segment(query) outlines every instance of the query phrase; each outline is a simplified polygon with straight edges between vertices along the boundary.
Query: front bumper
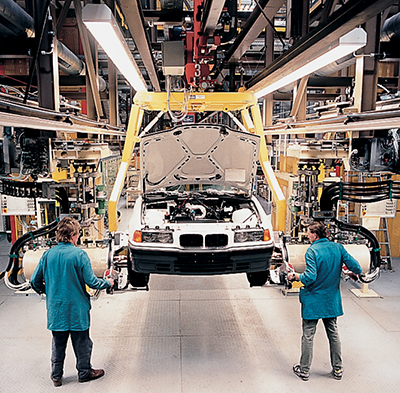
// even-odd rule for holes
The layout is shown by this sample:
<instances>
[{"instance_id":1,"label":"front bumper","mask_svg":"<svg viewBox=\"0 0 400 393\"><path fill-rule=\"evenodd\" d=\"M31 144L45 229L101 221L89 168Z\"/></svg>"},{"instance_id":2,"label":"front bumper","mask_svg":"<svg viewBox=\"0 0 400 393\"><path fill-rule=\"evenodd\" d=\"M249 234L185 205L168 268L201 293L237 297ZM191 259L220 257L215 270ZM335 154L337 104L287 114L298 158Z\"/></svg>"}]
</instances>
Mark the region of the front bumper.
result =
<instances>
[{"instance_id":1,"label":"front bumper","mask_svg":"<svg viewBox=\"0 0 400 393\"><path fill-rule=\"evenodd\" d=\"M189 252L157 251L139 250L129 247L131 269L136 272L141 273L176 274L177 275L208 275L251 272L257 272L269 269L270 259L272 253L273 247L253 250L249 249L241 251L203 252Z\"/></svg>"}]
</instances>

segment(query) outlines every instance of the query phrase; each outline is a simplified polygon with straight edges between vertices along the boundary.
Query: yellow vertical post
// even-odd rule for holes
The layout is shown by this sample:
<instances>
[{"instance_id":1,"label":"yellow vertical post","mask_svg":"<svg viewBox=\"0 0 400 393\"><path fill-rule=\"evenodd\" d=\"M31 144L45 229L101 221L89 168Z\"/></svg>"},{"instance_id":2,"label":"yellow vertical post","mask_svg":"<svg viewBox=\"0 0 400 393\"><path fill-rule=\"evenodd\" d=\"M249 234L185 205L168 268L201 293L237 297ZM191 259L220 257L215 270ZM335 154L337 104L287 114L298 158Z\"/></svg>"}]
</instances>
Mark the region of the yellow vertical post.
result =
<instances>
[{"instance_id":1,"label":"yellow vertical post","mask_svg":"<svg viewBox=\"0 0 400 393\"><path fill-rule=\"evenodd\" d=\"M135 143L139 141L138 135L141 125L144 111L138 105L133 105L131 111L122 158L122 159L117 176L110 198L108 206L109 220L109 231L114 232L118 230L117 213L117 206L122 190L129 165L134 147Z\"/></svg>"},{"instance_id":2,"label":"yellow vertical post","mask_svg":"<svg viewBox=\"0 0 400 393\"><path fill-rule=\"evenodd\" d=\"M286 205L285 198L274 173L268 157L268 152L264 134L261 115L259 106L257 104L250 107L253 119L254 126L256 134L260 135L260 145L259 160L265 176L273 194L273 198L276 207L277 223L275 230L284 231L286 224Z\"/></svg>"},{"instance_id":3,"label":"yellow vertical post","mask_svg":"<svg viewBox=\"0 0 400 393\"><path fill-rule=\"evenodd\" d=\"M248 111L248 109L243 109L241 112L242 121L245 127L249 132L254 134L255 132L255 127L253 122Z\"/></svg>"}]
</instances>

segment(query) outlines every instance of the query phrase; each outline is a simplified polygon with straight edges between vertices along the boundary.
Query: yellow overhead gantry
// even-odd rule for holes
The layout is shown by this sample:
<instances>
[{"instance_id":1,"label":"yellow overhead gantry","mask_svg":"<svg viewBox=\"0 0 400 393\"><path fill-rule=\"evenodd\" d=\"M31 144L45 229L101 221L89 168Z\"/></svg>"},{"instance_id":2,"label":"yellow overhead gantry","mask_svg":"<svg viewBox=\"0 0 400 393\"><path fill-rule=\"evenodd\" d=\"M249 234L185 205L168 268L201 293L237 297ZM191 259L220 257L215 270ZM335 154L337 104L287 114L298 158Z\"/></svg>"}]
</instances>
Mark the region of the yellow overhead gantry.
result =
<instances>
[{"instance_id":1,"label":"yellow overhead gantry","mask_svg":"<svg viewBox=\"0 0 400 393\"><path fill-rule=\"evenodd\" d=\"M144 110L161 112L150 127L152 127L162 114L170 111L181 111L185 105L189 112L225 112L231 115L230 111L240 111L243 123L240 129L245 129L249 132L260 135L259 161L272 193L277 215L277 230L284 230L286 206L285 199L276 178L268 158L268 153L263 128L260 110L256 98L252 92L196 92L192 93L174 92L156 92L138 91L134 98L134 104L131 110L121 164L118 173L110 198L108 207L109 213L109 231L114 232L118 230L117 215L117 204L121 194L124 182L135 144L140 141L139 132L141 127Z\"/></svg>"}]
</instances>

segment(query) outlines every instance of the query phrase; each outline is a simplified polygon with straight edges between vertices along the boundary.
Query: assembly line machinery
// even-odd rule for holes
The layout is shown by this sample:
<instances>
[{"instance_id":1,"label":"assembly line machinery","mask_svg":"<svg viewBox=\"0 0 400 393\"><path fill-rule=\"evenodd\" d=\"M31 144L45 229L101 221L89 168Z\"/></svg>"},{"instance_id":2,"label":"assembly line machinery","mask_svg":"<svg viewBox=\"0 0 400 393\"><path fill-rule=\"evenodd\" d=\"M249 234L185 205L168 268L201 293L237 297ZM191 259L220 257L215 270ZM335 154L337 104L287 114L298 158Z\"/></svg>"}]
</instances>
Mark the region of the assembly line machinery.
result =
<instances>
[{"instance_id":1,"label":"assembly line machinery","mask_svg":"<svg viewBox=\"0 0 400 393\"><path fill-rule=\"evenodd\" d=\"M73 0L73 8L86 65L56 38L70 9L71 1L65 1L56 28L52 28L54 13L47 10L50 2L35 2L37 14L44 13L40 24L13 1L5 1L1 16L13 29L2 27L0 33L17 40L24 34L25 46L31 46L29 38L36 34L33 58L23 96L17 88L3 87L0 96L0 124L2 128L0 181L2 232L6 232L12 244L7 265L1 275L9 289L26 290L30 289L29 279L43 253L55 244L55 229L62 216L72 215L80 222L82 229L79 245L87 251L96 275L112 274L116 277L114 290L123 290L130 286L148 288L148 276L135 274L129 248L130 235L118 228L120 198L127 188L127 175L133 166L138 173L141 169L140 144L144 138L184 124L213 126L213 117L221 127L218 141L223 143L225 135L238 133L248 146L257 143L259 181L251 191L260 195L260 203L238 198L229 205L227 195L215 194L213 198L222 200L220 208L226 215L219 215L201 198L184 197L186 189L172 197L176 206L158 199L148 205L158 214L162 211L164 241L172 241L171 215L176 222L210 218L210 226L224 227L238 243L258 240L273 243L273 253L268 252L261 271L252 271L249 277L250 286L271 283L289 285L286 273L292 269L300 272L305 269L304 253L309 245L305 232L310 221L319 220L327 224L330 240L342 243L360 262L364 272L357 278L366 284L378 277L382 263L380 242L371 230L343 214L343 203L367 204L400 198L400 182L389 177L372 177L365 181L342 181L348 174L400 173L400 114L395 95L375 110L376 90L372 89L373 105L366 105L362 92L369 88L364 63L370 60L376 64L385 57L370 48L372 40L357 44L357 49L367 44L369 53L357 54L353 49L333 66L320 74L338 72L340 65L355 66L354 76L338 97L317 106L312 119L306 119L307 82L317 76L312 73L299 76L276 94L295 91L290 116L272 121L273 95L263 96L265 89L314 62L326 47L356 31L357 40L366 39L367 33L360 27L379 15L393 4L391 0L350 0L329 15L327 8L320 12L325 16L314 30L304 32L282 43L281 56L274 58L274 40L267 35L275 31L271 21L283 4L283 0L259 1L245 22L238 26L238 2L230 0L224 2L204 0L185 1L185 14L181 1L172 2L181 8L175 16L172 9L149 15L138 2L121 1L88 4L82 9L81 1ZM102 89L106 84L93 63L90 40L84 22L104 11L124 27L131 57L140 58L140 80L146 90L135 88L131 102L125 101L126 127L116 125L116 104L109 107L114 125L103 121ZM78 114L79 108L71 104L60 110L58 92L55 96L44 94L47 86L57 86L58 61L61 69L71 79L86 70L91 120ZM244 80L244 67L236 74L239 60L264 29L269 65ZM228 242L226 232L210 238L209 244L187 242L186 248L207 248L207 263L214 263L214 254L219 254ZM289 150L299 151L288 181L288 169L278 171L281 151L287 158ZM261 219L251 221L256 206L266 206L262 215L272 220L274 233L260 226ZM164 27L162 44L150 49L144 23L153 34L158 34L157 24ZM226 170L227 177L245 183L250 181L241 177L246 170L234 167ZM110 86L117 81L115 66L110 63L108 71L110 95L119 96ZM38 98L29 93L37 65L39 91ZM384 29L387 42L400 35L391 25ZM233 215L234 209L251 214L236 225ZM272 136L282 138L289 134L297 136L295 141L279 143ZM222 170L209 153L209 163L216 172ZM144 190L142 180L137 189L139 196ZM146 229L148 237L150 230L159 231L159 226ZM226 69L229 69L229 87L226 81ZM291 22L301 30L299 20Z\"/></svg>"},{"instance_id":2,"label":"assembly line machinery","mask_svg":"<svg viewBox=\"0 0 400 393\"><path fill-rule=\"evenodd\" d=\"M164 113L181 110L184 99L181 93L171 93L173 98L168 109L166 93L138 92L135 97L135 104L132 109L124 149L117 174L102 170L102 174L97 170L106 163L119 161L119 157L114 155L104 146L91 143L83 144L77 148L76 143L54 142L52 154L57 163L58 182L51 181L36 182L34 187L32 182L25 183L14 180L3 180L3 192L19 196L31 197L38 202L55 199L60 206L54 209L54 221L33 231L29 231L15 241L10 252L10 260L5 273L6 284L12 289L25 289L29 287L29 278L43 252L53 244L53 232L60 217L66 214L76 215L83 227L82 246L89 253L96 275L102 275L104 271L112 269L118 278L114 289L124 289L129 284L126 234L118 231L118 203L135 146L141 137L149 133ZM273 196L278 221L276 230L282 230L275 235L275 251L271 258L270 273L271 282L285 283L285 273L290 266L300 272L305 269L304 254L307 245L303 230L313 220L323 220L329 227L331 240L344 242L349 251L360 261L364 274L359 278L368 283L377 277L381 263L378 243L373 233L361 226L343 222L337 217L336 204L337 200L350 200L362 202L370 202L390 198L398 198L398 183L391 181L365 184L337 182L325 187L320 198L319 193L320 184L318 178L321 160L310 159L299 163L298 186L288 205L300 212L296 216L296 227L284 236L286 220L286 207L285 198L269 161L265 138L260 138L259 162ZM248 93L195 93L187 101L188 110L193 112L220 111L229 114L241 131L263 135L260 111L253 94ZM159 112L144 129L141 122L144 109ZM26 280L20 281L21 266ZM114 182L112 191L105 188ZM241 121L231 113L239 113ZM108 212L104 209L108 198ZM100 238L95 236L96 232L103 234ZM147 287L147 280L142 284Z\"/></svg>"}]
</instances>

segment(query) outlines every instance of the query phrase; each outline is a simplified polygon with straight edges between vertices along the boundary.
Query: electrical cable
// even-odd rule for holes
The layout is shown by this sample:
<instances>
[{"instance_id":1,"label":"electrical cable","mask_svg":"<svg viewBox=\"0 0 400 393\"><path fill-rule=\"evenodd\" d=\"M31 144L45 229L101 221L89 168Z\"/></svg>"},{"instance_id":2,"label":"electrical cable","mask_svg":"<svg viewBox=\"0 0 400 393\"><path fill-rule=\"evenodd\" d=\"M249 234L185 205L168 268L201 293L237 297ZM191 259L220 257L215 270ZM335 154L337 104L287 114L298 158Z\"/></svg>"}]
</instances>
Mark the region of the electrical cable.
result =
<instances>
[{"instance_id":1,"label":"electrical cable","mask_svg":"<svg viewBox=\"0 0 400 393\"><path fill-rule=\"evenodd\" d=\"M339 200L354 202L365 203L376 202L389 199L400 199L400 182L395 182L391 180L382 181L366 183L334 183L325 188L321 194L320 203L320 211L332 211L335 203ZM378 240L374 234L366 228L360 225L346 223L334 218L334 221L338 228L345 231L354 232L361 236L368 241L370 252L370 267L369 271L366 275L360 274L359 279L365 283L370 283L378 277L380 270L381 263L380 250L380 245Z\"/></svg>"},{"instance_id":2,"label":"electrical cable","mask_svg":"<svg viewBox=\"0 0 400 393\"><path fill-rule=\"evenodd\" d=\"M10 250L9 262L6 268L3 272L0 272L0 279L4 277L6 286L14 290L23 290L27 289L31 286L27 280L22 283L18 282L18 273L20 268L19 263L19 251L26 243L39 237L47 235L57 227L59 220L58 218L48 225L26 233L15 241ZM59 194L58 199L60 200L61 212L63 214L67 214L69 206L67 191L62 187L60 187L56 190ZM11 270L10 276L7 274Z\"/></svg>"},{"instance_id":3,"label":"electrical cable","mask_svg":"<svg viewBox=\"0 0 400 393\"><path fill-rule=\"evenodd\" d=\"M186 87L184 83L183 85L183 89L179 90L181 91L183 90L184 100L184 111L182 111L176 116L173 112L170 107L170 99L172 90L171 85L171 75L167 75L166 81L167 83L167 102L168 112L171 117L172 121L176 122L180 122L181 121L187 116L188 110L188 99L186 91ZM172 98L173 98L175 102L180 103L175 99L172 94Z\"/></svg>"},{"instance_id":4,"label":"electrical cable","mask_svg":"<svg viewBox=\"0 0 400 393\"><path fill-rule=\"evenodd\" d=\"M57 227L59 220L57 219L46 226L40 228L34 231L29 232L17 239L10 249L9 262L5 270L0 273L0 278L5 277L5 281L6 285L10 287L10 289L18 289L22 290L28 288L29 282L19 283L17 278L20 267L18 261L19 263L19 250L28 242L37 238L45 235L49 233ZM7 273L11 270L10 277Z\"/></svg>"},{"instance_id":5,"label":"electrical cable","mask_svg":"<svg viewBox=\"0 0 400 393\"><path fill-rule=\"evenodd\" d=\"M387 199L400 199L400 182L391 180L362 183L346 183L344 182L334 183L326 187L321 194L320 203L320 211L332 211L335 203L340 200L363 203L378 202Z\"/></svg>"},{"instance_id":6,"label":"electrical cable","mask_svg":"<svg viewBox=\"0 0 400 393\"><path fill-rule=\"evenodd\" d=\"M393 156L394 161L394 165L397 167L399 163L400 159L400 154L399 149L400 151L399 142L400 137L399 139L398 129L390 129L388 133L392 135L393 148L394 158Z\"/></svg>"},{"instance_id":7,"label":"electrical cable","mask_svg":"<svg viewBox=\"0 0 400 393\"><path fill-rule=\"evenodd\" d=\"M345 231L354 232L363 237L369 242L370 250L370 255L371 259L369 272L366 275L360 274L359 277L360 280L365 283L369 283L373 281L378 277L380 270L381 261L380 254L380 246L379 242L373 233L366 228L360 225L345 223L337 219L333 219L338 228Z\"/></svg>"},{"instance_id":8,"label":"electrical cable","mask_svg":"<svg viewBox=\"0 0 400 393\"><path fill-rule=\"evenodd\" d=\"M59 193L56 196L56 199L60 202L61 214L68 214L69 212L69 201L67 192L65 188L63 187L58 187L56 190L56 194Z\"/></svg>"},{"instance_id":9,"label":"electrical cable","mask_svg":"<svg viewBox=\"0 0 400 393\"><path fill-rule=\"evenodd\" d=\"M19 180L24 181L28 179L30 175L28 174L24 174L23 171L24 168L23 163L23 154L21 154L20 163L20 171L18 175L16 176L10 175L12 174L5 176L0 176L1 180L2 179Z\"/></svg>"}]
</instances>

